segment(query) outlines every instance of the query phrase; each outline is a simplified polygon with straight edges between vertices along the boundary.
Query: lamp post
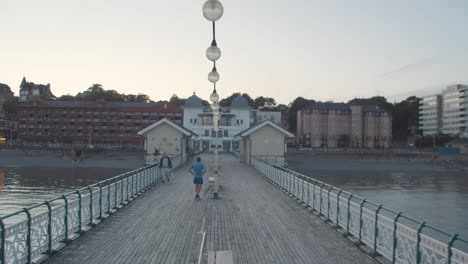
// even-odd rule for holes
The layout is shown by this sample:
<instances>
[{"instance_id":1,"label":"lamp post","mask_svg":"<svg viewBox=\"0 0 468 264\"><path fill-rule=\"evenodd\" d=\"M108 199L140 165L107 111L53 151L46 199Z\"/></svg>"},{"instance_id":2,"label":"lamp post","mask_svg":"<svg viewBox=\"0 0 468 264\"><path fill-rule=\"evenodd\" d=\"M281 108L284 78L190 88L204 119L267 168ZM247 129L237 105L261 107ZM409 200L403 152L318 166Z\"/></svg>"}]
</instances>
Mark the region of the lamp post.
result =
<instances>
[{"instance_id":1,"label":"lamp post","mask_svg":"<svg viewBox=\"0 0 468 264\"><path fill-rule=\"evenodd\" d=\"M215 132L215 136L218 137L219 129L219 118L220 114L219 97L216 90L216 84L219 80L220 77L216 67L216 62L221 56L221 51L218 46L216 40L215 28L216 24L215 22L221 18L224 12L223 4L217 0L207 0L203 5L202 9L203 15L208 21L212 22L212 34L213 36L211 44L206 51L206 55L207 59L213 62L213 67L211 71L208 75L208 79L213 85L213 91L210 97L210 101L212 102L211 107L213 115L213 129ZM218 198L218 181L217 176L219 173L219 166L218 145L216 142L214 152L213 161L215 169L215 188L213 196L214 200Z\"/></svg>"}]
</instances>

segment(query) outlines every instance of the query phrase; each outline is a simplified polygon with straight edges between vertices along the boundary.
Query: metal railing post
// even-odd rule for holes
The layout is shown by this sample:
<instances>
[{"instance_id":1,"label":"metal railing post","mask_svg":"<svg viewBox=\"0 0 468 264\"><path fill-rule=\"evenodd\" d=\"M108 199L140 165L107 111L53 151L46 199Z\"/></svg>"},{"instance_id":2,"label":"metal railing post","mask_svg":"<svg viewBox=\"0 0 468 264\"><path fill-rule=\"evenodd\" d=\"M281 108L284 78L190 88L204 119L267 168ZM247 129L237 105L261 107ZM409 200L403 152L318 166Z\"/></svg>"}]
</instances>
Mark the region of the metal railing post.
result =
<instances>
[{"instance_id":1,"label":"metal railing post","mask_svg":"<svg viewBox=\"0 0 468 264\"><path fill-rule=\"evenodd\" d=\"M121 198L121 204L123 207L124 201L124 186L123 188L124 178L122 174L120 177L121 178L120 182Z\"/></svg>"},{"instance_id":2,"label":"metal railing post","mask_svg":"<svg viewBox=\"0 0 468 264\"><path fill-rule=\"evenodd\" d=\"M350 206L350 200L352 199L353 195L354 194L350 194L349 198L348 196L347 205L347 217L346 232L348 236L350 234L349 229L349 225L351 213Z\"/></svg>"},{"instance_id":3,"label":"metal railing post","mask_svg":"<svg viewBox=\"0 0 468 264\"><path fill-rule=\"evenodd\" d=\"M328 201L327 202L328 206L327 204L328 207L327 208L327 220L331 221L330 220L329 218L330 210L330 190L332 189L332 185L330 185L330 186L327 191L328 191L327 198Z\"/></svg>"},{"instance_id":4,"label":"metal railing post","mask_svg":"<svg viewBox=\"0 0 468 264\"><path fill-rule=\"evenodd\" d=\"M453 255L452 248L455 241L456 240L457 240L459 235L458 234L454 234L450 239L448 243L448 264L451 264L452 262L452 257Z\"/></svg>"},{"instance_id":5,"label":"metal railing post","mask_svg":"<svg viewBox=\"0 0 468 264\"><path fill-rule=\"evenodd\" d=\"M127 182L126 189L127 189L126 196L126 201L128 202L130 197L129 194L129 187L130 185L128 173L126 173L126 178Z\"/></svg>"},{"instance_id":6,"label":"metal railing post","mask_svg":"<svg viewBox=\"0 0 468 264\"><path fill-rule=\"evenodd\" d=\"M401 217L402 213L400 212L398 212L394 219L394 223L393 238L393 244L392 259L392 263L394 264L396 261L396 256L397 238L397 223L399 218Z\"/></svg>"},{"instance_id":7,"label":"metal railing post","mask_svg":"<svg viewBox=\"0 0 468 264\"><path fill-rule=\"evenodd\" d=\"M109 215L111 214L110 201L110 180L106 180L107 186L107 208L108 206L107 210L107 214Z\"/></svg>"},{"instance_id":8,"label":"metal railing post","mask_svg":"<svg viewBox=\"0 0 468 264\"><path fill-rule=\"evenodd\" d=\"M117 209L118 207L118 201L117 192L118 194L117 185L117 177L112 178L114 179L114 208Z\"/></svg>"},{"instance_id":9,"label":"metal railing post","mask_svg":"<svg viewBox=\"0 0 468 264\"><path fill-rule=\"evenodd\" d=\"M63 242L67 243L69 239L68 232L68 201L65 195L62 195L62 199L64 199L65 203L65 216L64 216L65 238Z\"/></svg>"},{"instance_id":10,"label":"metal railing post","mask_svg":"<svg viewBox=\"0 0 468 264\"><path fill-rule=\"evenodd\" d=\"M316 193L315 191L317 180L314 181L313 190L313 199L312 206L312 210L316 210L315 205Z\"/></svg>"},{"instance_id":11,"label":"metal railing post","mask_svg":"<svg viewBox=\"0 0 468 264\"><path fill-rule=\"evenodd\" d=\"M417 236L416 253L416 263L421 263L421 249L420 251L421 234L422 230L425 226L426 222L422 222L419 226L417 230Z\"/></svg>"},{"instance_id":12,"label":"metal railing post","mask_svg":"<svg viewBox=\"0 0 468 264\"><path fill-rule=\"evenodd\" d=\"M103 219L102 210L103 210L102 205L102 186L100 182L98 183L99 189L99 195L100 193L99 198L99 219L101 220Z\"/></svg>"},{"instance_id":13,"label":"metal railing post","mask_svg":"<svg viewBox=\"0 0 468 264\"><path fill-rule=\"evenodd\" d=\"M28 209L27 208L23 208L23 211L26 213L27 217L27 234L26 238L27 254L27 263L31 263L32 255L31 257L32 252L32 248L31 233L31 215Z\"/></svg>"},{"instance_id":14,"label":"metal railing post","mask_svg":"<svg viewBox=\"0 0 468 264\"><path fill-rule=\"evenodd\" d=\"M302 186L301 199L304 204L304 179L301 179L302 183ZM302 175L301 178L303 178Z\"/></svg>"},{"instance_id":15,"label":"metal railing post","mask_svg":"<svg viewBox=\"0 0 468 264\"><path fill-rule=\"evenodd\" d=\"M337 197L336 212L336 228L340 227L339 226L339 217L340 209L339 205L340 200L340 196L342 192L342 190L339 190L338 194L337 192Z\"/></svg>"},{"instance_id":16,"label":"metal railing post","mask_svg":"<svg viewBox=\"0 0 468 264\"><path fill-rule=\"evenodd\" d=\"M137 174L133 173L132 178L132 200L134 197L135 194L136 196L136 188L135 184L136 185L135 181L136 177L136 175Z\"/></svg>"},{"instance_id":17,"label":"metal railing post","mask_svg":"<svg viewBox=\"0 0 468 264\"><path fill-rule=\"evenodd\" d=\"M48 240L48 248L47 253L49 256L52 255L52 239L53 241L52 232L52 209L50 204L49 201L45 201L44 203L45 203L48 209L48 224L47 228ZM2 263L4 263L3 261Z\"/></svg>"},{"instance_id":18,"label":"metal railing post","mask_svg":"<svg viewBox=\"0 0 468 264\"><path fill-rule=\"evenodd\" d=\"M82 218L81 214L82 212L81 208L82 204L82 198L81 194L79 190L76 190L76 192L78 195L79 200L78 201L78 233L81 233L82 231Z\"/></svg>"},{"instance_id":19,"label":"metal railing post","mask_svg":"<svg viewBox=\"0 0 468 264\"><path fill-rule=\"evenodd\" d=\"M361 244L362 243L361 238L362 235L361 235L363 219L362 218L362 211L363 205L366 201L366 199L363 199L360 204L360 211L359 228L359 233L358 244Z\"/></svg>"},{"instance_id":20,"label":"metal railing post","mask_svg":"<svg viewBox=\"0 0 468 264\"><path fill-rule=\"evenodd\" d=\"M308 179L307 182L307 202L306 204L309 208L310 206L309 202L310 200L310 179Z\"/></svg>"},{"instance_id":21,"label":"metal railing post","mask_svg":"<svg viewBox=\"0 0 468 264\"><path fill-rule=\"evenodd\" d=\"M374 238L373 249L373 253L374 257L377 256L377 246L378 228L378 214L382 207L381 203L377 208L375 212L374 225Z\"/></svg>"},{"instance_id":22,"label":"metal railing post","mask_svg":"<svg viewBox=\"0 0 468 264\"><path fill-rule=\"evenodd\" d=\"M90 203L89 207L90 211L90 219L89 226L92 226L93 222L93 192L91 187L89 186L88 185L88 189L90 192Z\"/></svg>"},{"instance_id":23,"label":"metal railing post","mask_svg":"<svg viewBox=\"0 0 468 264\"><path fill-rule=\"evenodd\" d=\"M322 197L323 187L324 183L322 183L320 187L320 198L319 211L319 215L322 215L322 202L323 198Z\"/></svg>"},{"instance_id":24,"label":"metal railing post","mask_svg":"<svg viewBox=\"0 0 468 264\"><path fill-rule=\"evenodd\" d=\"M5 241L5 225L2 218L1 220L0 218L0 230L1 234L0 247L1 248L0 253L0 260L1 264L6 264L6 258Z\"/></svg>"}]
</instances>

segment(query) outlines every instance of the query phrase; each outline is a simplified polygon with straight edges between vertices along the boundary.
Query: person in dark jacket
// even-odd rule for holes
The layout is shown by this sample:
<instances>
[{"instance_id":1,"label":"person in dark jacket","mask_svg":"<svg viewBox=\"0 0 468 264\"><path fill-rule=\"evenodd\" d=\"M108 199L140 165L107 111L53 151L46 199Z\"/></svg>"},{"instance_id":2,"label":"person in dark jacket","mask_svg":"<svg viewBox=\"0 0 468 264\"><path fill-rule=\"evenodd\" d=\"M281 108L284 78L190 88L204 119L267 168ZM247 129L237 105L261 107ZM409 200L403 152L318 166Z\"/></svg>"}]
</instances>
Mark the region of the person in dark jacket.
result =
<instances>
[{"instance_id":1,"label":"person in dark jacket","mask_svg":"<svg viewBox=\"0 0 468 264\"><path fill-rule=\"evenodd\" d=\"M172 161L170 157L169 156L168 157L166 152L164 152L163 156L160 160L159 165L161 173L162 178L162 182L164 182L167 180L169 183L172 172Z\"/></svg>"}]
</instances>

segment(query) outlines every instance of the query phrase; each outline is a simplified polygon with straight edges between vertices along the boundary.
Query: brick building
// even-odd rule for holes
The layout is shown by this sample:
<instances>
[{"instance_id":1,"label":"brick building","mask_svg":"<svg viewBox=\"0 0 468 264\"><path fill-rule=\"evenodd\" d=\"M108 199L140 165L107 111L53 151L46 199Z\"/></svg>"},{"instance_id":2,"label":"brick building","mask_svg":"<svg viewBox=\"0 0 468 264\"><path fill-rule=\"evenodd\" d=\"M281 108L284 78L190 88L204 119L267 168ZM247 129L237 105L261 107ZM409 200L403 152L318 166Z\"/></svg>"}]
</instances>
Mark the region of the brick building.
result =
<instances>
[{"instance_id":1,"label":"brick building","mask_svg":"<svg viewBox=\"0 0 468 264\"><path fill-rule=\"evenodd\" d=\"M1 104L0 105L0 138L2 138L0 143L1 143L5 140L12 140L15 135L15 125L14 116L6 112L3 108Z\"/></svg>"},{"instance_id":2,"label":"brick building","mask_svg":"<svg viewBox=\"0 0 468 264\"><path fill-rule=\"evenodd\" d=\"M40 143L92 144L127 145L143 145L144 139L136 134L140 130L165 117L182 126L183 114L182 108L168 102L146 103L118 102L53 101L34 100L25 102L19 102L17 110L18 132L18 139L23 142Z\"/></svg>"},{"instance_id":3,"label":"brick building","mask_svg":"<svg viewBox=\"0 0 468 264\"><path fill-rule=\"evenodd\" d=\"M360 106L341 103L315 103L297 112L297 136L300 144L312 147L341 147L364 148L389 148L391 143L392 127L392 119L391 114L376 106Z\"/></svg>"}]
</instances>

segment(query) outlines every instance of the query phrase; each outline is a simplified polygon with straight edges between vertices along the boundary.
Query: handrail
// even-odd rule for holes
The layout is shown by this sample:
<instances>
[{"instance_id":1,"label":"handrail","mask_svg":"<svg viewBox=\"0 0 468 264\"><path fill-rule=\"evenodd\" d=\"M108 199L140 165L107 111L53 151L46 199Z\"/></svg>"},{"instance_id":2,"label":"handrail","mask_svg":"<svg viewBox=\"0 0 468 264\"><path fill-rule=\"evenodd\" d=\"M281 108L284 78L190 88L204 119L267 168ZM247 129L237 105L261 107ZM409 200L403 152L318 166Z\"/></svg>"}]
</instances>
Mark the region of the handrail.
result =
<instances>
[{"instance_id":1,"label":"handrail","mask_svg":"<svg viewBox=\"0 0 468 264\"><path fill-rule=\"evenodd\" d=\"M157 163L139 168L87 186L32 206L0 217L0 264L31 263L35 260L50 255L63 243L67 243L98 223L103 219L107 217L114 211L124 206L124 186L126 186L126 203L130 202L132 198L147 190L159 182L160 171ZM173 160L173 169L183 165L183 159L177 155Z\"/></svg>"},{"instance_id":2,"label":"handrail","mask_svg":"<svg viewBox=\"0 0 468 264\"><path fill-rule=\"evenodd\" d=\"M264 159L253 157L251 165L273 184L307 205L327 222L331 223L335 228L356 243L369 248L368 252L373 256L381 256L393 263L430 263L435 262L454 263L459 264L468 262L468 240L459 236L442 230L410 217L402 213L385 207L381 205L308 176L296 172L284 167L271 163ZM312 192L313 199L310 205L309 200L309 195L307 195L307 201L303 201L303 196L297 197L296 184L302 185L308 192ZM328 202L328 206L322 205L322 201ZM294 185L290 185L291 181L294 181Z\"/></svg>"}]
</instances>

